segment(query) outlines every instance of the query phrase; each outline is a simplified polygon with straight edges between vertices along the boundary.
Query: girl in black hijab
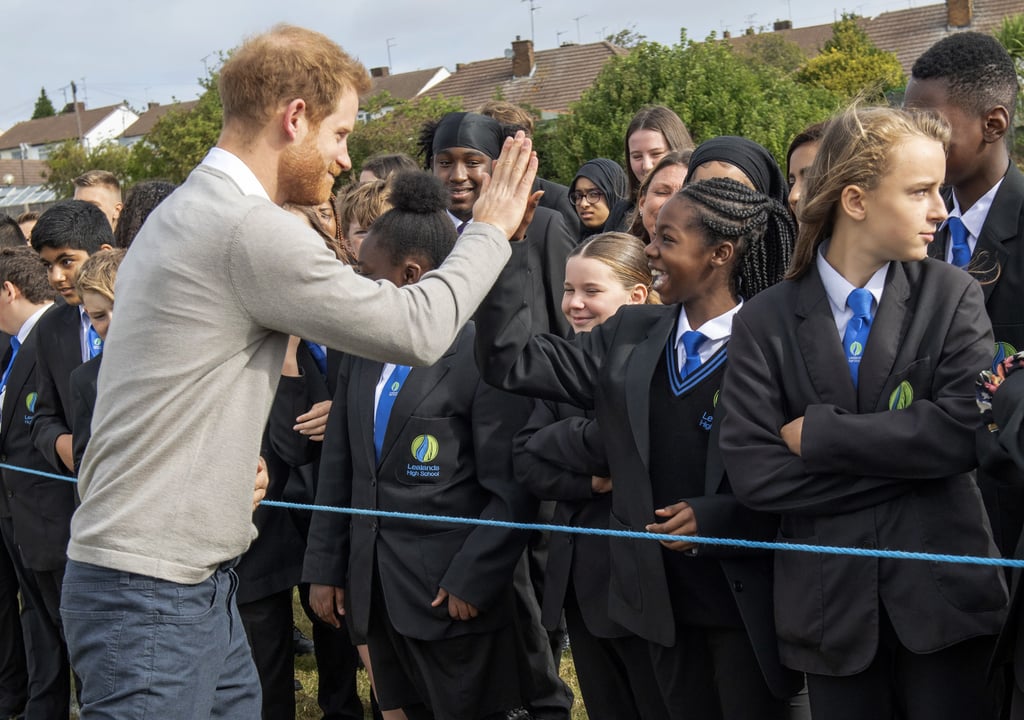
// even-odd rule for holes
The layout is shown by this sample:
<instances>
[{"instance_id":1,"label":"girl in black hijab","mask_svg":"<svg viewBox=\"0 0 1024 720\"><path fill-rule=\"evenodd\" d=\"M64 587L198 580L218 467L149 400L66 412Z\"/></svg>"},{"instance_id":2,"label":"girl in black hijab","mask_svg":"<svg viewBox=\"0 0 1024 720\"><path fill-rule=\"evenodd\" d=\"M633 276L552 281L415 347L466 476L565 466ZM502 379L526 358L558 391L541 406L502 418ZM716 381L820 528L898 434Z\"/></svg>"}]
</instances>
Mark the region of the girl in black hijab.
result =
<instances>
[{"instance_id":1,"label":"girl in black hijab","mask_svg":"<svg viewBox=\"0 0 1024 720\"><path fill-rule=\"evenodd\" d=\"M609 216L611 208L618 202L625 199L627 194L627 179L624 171L616 162L605 158L598 158L587 162L580 168L569 188L569 197L580 220L580 241L594 234L602 231Z\"/></svg>"}]
</instances>

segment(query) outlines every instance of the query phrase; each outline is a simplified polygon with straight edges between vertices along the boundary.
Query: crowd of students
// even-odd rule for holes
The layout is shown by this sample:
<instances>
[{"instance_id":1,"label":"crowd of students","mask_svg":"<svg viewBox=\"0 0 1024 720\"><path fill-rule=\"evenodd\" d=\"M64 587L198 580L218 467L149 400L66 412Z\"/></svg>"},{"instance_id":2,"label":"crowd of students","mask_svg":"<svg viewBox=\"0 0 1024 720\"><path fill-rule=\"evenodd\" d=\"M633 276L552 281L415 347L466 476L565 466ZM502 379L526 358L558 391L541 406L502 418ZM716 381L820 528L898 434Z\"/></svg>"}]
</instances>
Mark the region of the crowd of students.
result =
<instances>
[{"instance_id":1,"label":"crowd of students","mask_svg":"<svg viewBox=\"0 0 1024 720\"><path fill-rule=\"evenodd\" d=\"M639 109L624 137L624 165L603 157L584 162L568 187L535 177L531 116L503 101L439 118L420 134L426 172L401 154L375 155L335 198L326 191L348 161L343 147L366 72L323 36L286 25L245 42L221 71L226 126L219 142L183 187L140 182L122 202L116 177L93 171L76 181L76 197L45 210L26 239L14 221L0 225L12 238L0 252L0 329L8 342L0 397L0 621L0 718L63 719L77 696L83 717L294 718L294 589L312 622L323 718L362 718L354 677L360 663L369 671L374 712L385 718L570 718L573 695L557 675L567 638L589 718L656 720L1024 718L1024 633L1014 572L981 565L749 550L694 541L702 536L994 557L1020 555L1024 520L1024 354L1024 179L1007 150L1018 90L1014 62L993 38L967 31L938 42L915 63L902 108L850 107L792 139L785 175L767 149L744 137L711 137L695 147L681 119L664 106ZM384 517L379 511L657 533L679 539L654 541ZM335 87L279 91L273 85L316 68L334 77ZM259 507L262 498L368 511L357 515ZM81 476L79 486L13 469Z\"/></svg>"}]
</instances>

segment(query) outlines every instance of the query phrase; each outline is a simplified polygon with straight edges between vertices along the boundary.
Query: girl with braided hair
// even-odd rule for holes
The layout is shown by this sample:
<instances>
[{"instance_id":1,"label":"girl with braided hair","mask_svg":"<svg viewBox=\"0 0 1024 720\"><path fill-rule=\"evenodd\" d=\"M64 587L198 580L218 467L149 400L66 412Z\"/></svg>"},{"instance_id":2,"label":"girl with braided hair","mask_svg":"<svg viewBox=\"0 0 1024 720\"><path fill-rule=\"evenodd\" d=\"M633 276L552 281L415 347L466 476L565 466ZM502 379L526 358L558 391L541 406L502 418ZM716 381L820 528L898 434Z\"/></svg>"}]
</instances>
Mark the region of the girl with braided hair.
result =
<instances>
[{"instance_id":1,"label":"girl with braided hair","mask_svg":"<svg viewBox=\"0 0 1024 720\"><path fill-rule=\"evenodd\" d=\"M777 238L794 238L790 212L778 202L731 179L717 178L685 186L661 208L653 239L645 250L663 305L625 305L602 324L569 340L549 335L531 335L525 248L514 243L512 259L477 315L477 359L485 380L509 390L575 406L593 414L597 424L561 444L566 458L606 457L609 481L585 488L589 492L612 492L609 528L680 536L678 541L658 542L613 538L609 543L608 617L614 624L645 640L654 678L669 718L696 719L781 718L785 712L785 699L798 689L799 679L779 664L772 612L770 557L692 543L693 535L773 539L778 529L775 517L746 509L733 497L717 453L718 399L727 358L731 321L743 300L783 278L792 247L767 243L769 226L786 228Z\"/></svg>"},{"instance_id":2,"label":"girl with braided hair","mask_svg":"<svg viewBox=\"0 0 1024 720\"><path fill-rule=\"evenodd\" d=\"M884 108L853 109L828 122L801 200L799 236L787 280L752 298L735 317L722 399L721 456L734 492L749 509L781 514L780 537L785 542L979 556L997 556L976 480L974 377L991 363L992 333L979 283L953 266L927 257L928 246L947 214L941 194L950 128L935 116ZM993 717L985 673L1006 608L1007 594L1001 570L995 567L779 551L775 559L775 608L782 663L805 673L814 720L866 718L920 720Z\"/></svg>"}]
</instances>

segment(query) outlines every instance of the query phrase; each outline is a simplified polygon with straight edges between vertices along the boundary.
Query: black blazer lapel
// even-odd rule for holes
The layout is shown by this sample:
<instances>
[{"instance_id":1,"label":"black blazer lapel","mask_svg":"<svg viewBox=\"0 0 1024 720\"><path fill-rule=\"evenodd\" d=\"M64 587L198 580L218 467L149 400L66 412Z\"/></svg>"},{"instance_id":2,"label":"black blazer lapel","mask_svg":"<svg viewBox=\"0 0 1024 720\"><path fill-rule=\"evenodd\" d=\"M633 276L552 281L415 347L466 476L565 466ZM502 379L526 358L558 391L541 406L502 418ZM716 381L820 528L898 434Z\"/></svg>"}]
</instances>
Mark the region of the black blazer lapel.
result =
<instances>
[{"instance_id":1,"label":"black blazer lapel","mask_svg":"<svg viewBox=\"0 0 1024 720\"><path fill-rule=\"evenodd\" d=\"M997 283L1000 268L1007 263L1009 254L1003 243L1008 240L1015 239L1018 233L1018 220L1021 214L1021 206L1024 201L1024 176L1012 163L1000 187L995 196L975 248L969 269L980 282L987 302Z\"/></svg>"},{"instance_id":2,"label":"black blazer lapel","mask_svg":"<svg viewBox=\"0 0 1024 720\"><path fill-rule=\"evenodd\" d=\"M626 404L629 423L632 429L634 441L645 471L649 471L650 431L649 405L650 395L649 388L658 362L664 352L670 336L676 324L678 312L667 313L652 326L645 339L637 345L631 354L625 373L625 382L622 390L626 395Z\"/></svg>"},{"instance_id":3,"label":"black blazer lapel","mask_svg":"<svg viewBox=\"0 0 1024 720\"><path fill-rule=\"evenodd\" d=\"M810 380L822 402L832 404L850 411L856 411L856 398L846 359L837 333L835 321L822 283L816 267L812 265L811 269L800 281L797 303L796 314L801 319L796 328L796 337Z\"/></svg>"},{"instance_id":4,"label":"black blazer lapel","mask_svg":"<svg viewBox=\"0 0 1024 720\"><path fill-rule=\"evenodd\" d=\"M20 349L8 378L2 411L2 425L0 429L6 439L14 420L15 412L18 405L26 382L31 379L35 369L35 350L26 343Z\"/></svg>"},{"instance_id":5,"label":"black blazer lapel","mask_svg":"<svg viewBox=\"0 0 1024 720\"><path fill-rule=\"evenodd\" d=\"M910 318L907 308L907 303L910 296L910 287L903 265L892 261L886 280L881 303L876 312L858 373L858 393L859 407L865 411L871 411L878 407L878 400L891 373Z\"/></svg>"},{"instance_id":6,"label":"black blazer lapel","mask_svg":"<svg viewBox=\"0 0 1024 720\"><path fill-rule=\"evenodd\" d=\"M354 380L357 384L353 391L356 397L355 402L356 407L355 420L363 449L366 454L365 459L368 468L373 468L377 465L374 446L374 402L375 390L381 374L383 363L361 359L357 363Z\"/></svg>"},{"instance_id":7,"label":"black blazer lapel","mask_svg":"<svg viewBox=\"0 0 1024 720\"><path fill-rule=\"evenodd\" d=\"M414 367L409 374L396 399L389 418L382 447L381 462L385 461L396 440L401 434L410 416L430 392L439 386L441 380L449 371L454 353L459 341L457 341L435 365L427 367Z\"/></svg>"}]
</instances>

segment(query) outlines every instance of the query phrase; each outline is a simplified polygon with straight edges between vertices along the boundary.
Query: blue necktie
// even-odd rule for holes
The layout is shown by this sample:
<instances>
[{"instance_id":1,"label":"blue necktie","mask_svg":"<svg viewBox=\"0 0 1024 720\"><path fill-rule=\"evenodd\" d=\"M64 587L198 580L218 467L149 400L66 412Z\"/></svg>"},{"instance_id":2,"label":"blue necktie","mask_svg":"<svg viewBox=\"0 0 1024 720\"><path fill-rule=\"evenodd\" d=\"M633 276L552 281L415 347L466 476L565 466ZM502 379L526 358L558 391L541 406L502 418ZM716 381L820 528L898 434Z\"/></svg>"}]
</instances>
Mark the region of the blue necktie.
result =
<instances>
[{"instance_id":1,"label":"blue necktie","mask_svg":"<svg viewBox=\"0 0 1024 720\"><path fill-rule=\"evenodd\" d=\"M379 464L385 434L392 408L402 386L412 367L397 364L388 378L382 391L377 406L374 422L374 444L376 460Z\"/></svg>"},{"instance_id":2,"label":"blue necktie","mask_svg":"<svg viewBox=\"0 0 1024 720\"><path fill-rule=\"evenodd\" d=\"M469 221L463 221L456 227L457 235L461 236L461 235L469 223Z\"/></svg>"},{"instance_id":3,"label":"blue necktie","mask_svg":"<svg viewBox=\"0 0 1024 720\"><path fill-rule=\"evenodd\" d=\"M87 334L87 340L89 351L89 355L90 359L94 358L102 352L104 342L92 325L90 325Z\"/></svg>"},{"instance_id":4,"label":"blue necktie","mask_svg":"<svg viewBox=\"0 0 1024 720\"><path fill-rule=\"evenodd\" d=\"M20 342L15 335L10 338L11 356L0 381L0 392L5 392L8 379L13 367L13 364L20 348Z\"/></svg>"},{"instance_id":5,"label":"blue necktie","mask_svg":"<svg viewBox=\"0 0 1024 720\"><path fill-rule=\"evenodd\" d=\"M685 379L689 375L700 367L701 363L699 352L699 348L708 338L702 332L692 331L687 331L682 334L681 340L685 353L685 360L681 372L681 378Z\"/></svg>"},{"instance_id":6,"label":"blue necktie","mask_svg":"<svg viewBox=\"0 0 1024 720\"><path fill-rule=\"evenodd\" d=\"M850 293L847 299L847 305L854 313L846 328L843 339L843 346L846 354L852 380L855 388L857 387L859 366L869 334L873 319L872 307L873 297L869 291L863 288L857 288Z\"/></svg>"},{"instance_id":7,"label":"blue necktie","mask_svg":"<svg viewBox=\"0 0 1024 720\"><path fill-rule=\"evenodd\" d=\"M317 365L321 373L326 376L327 372L327 357L323 348L318 344L307 340L303 340L309 350Z\"/></svg>"},{"instance_id":8,"label":"blue necktie","mask_svg":"<svg viewBox=\"0 0 1024 720\"><path fill-rule=\"evenodd\" d=\"M962 268L966 267L970 263L971 253L967 238L968 234L967 230L960 217L954 216L950 216L947 221L947 226L949 230L952 246L952 264Z\"/></svg>"}]
</instances>

